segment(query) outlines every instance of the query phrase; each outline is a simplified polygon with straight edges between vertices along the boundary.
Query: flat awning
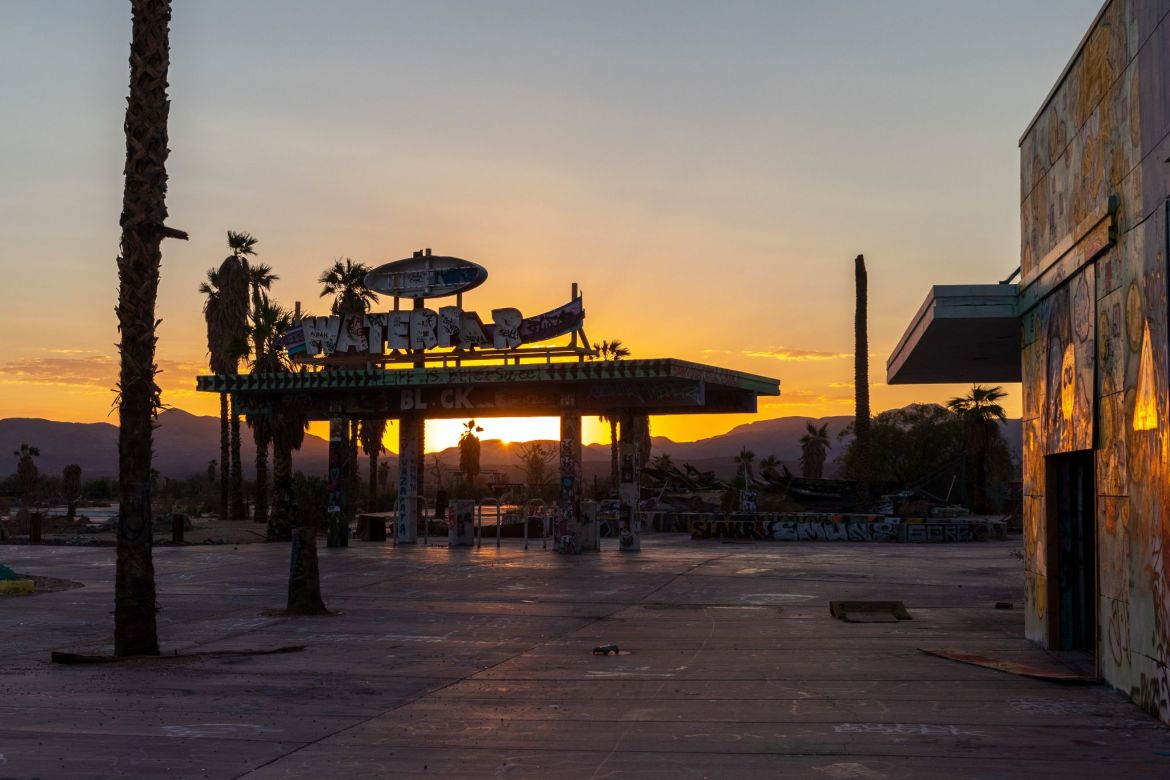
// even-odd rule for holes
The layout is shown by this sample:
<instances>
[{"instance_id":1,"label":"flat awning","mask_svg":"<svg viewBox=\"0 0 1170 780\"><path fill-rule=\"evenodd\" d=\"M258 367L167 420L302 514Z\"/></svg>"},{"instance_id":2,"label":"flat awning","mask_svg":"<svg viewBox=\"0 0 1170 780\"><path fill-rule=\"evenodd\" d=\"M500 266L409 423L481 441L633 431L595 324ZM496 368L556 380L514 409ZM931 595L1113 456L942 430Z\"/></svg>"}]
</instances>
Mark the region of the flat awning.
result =
<instances>
[{"instance_id":1,"label":"flat awning","mask_svg":"<svg viewBox=\"0 0 1170 780\"><path fill-rule=\"evenodd\" d=\"M937 285L933 287L902 338L887 362L887 383L892 384L983 382L1021 382L1021 343L1020 322L1017 313L1018 284L985 284L980 285Z\"/></svg>"},{"instance_id":2,"label":"flat awning","mask_svg":"<svg viewBox=\"0 0 1170 780\"><path fill-rule=\"evenodd\" d=\"M454 418L508 416L557 416L569 409L590 416L620 410L646 414L755 413L759 396L779 396L780 380L676 359L478 365L395 369L370 367L264 374L221 374L197 377L197 391L231 393L243 411L254 416L293 410L311 419L328 419L338 413L358 417L375 416L391 419L422 412L429 418Z\"/></svg>"}]
</instances>

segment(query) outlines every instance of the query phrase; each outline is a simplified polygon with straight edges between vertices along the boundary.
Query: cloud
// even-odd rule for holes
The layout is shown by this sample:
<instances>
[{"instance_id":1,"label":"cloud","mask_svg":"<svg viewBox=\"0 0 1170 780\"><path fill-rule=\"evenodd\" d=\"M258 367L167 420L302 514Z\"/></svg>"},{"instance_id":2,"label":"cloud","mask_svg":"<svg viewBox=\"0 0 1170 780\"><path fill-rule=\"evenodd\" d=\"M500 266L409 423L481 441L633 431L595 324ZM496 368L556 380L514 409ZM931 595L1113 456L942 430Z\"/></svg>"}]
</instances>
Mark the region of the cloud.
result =
<instances>
[{"instance_id":1,"label":"cloud","mask_svg":"<svg viewBox=\"0 0 1170 780\"><path fill-rule=\"evenodd\" d=\"M51 350L48 357L37 357L0 363L0 384L36 384L99 388L105 390L112 389L116 383L120 365L117 356L111 355L80 354L67 350ZM196 362L159 359L157 363L160 370L159 382L165 386L181 382L193 385L195 375L203 370L202 364Z\"/></svg>"},{"instance_id":2,"label":"cloud","mask_svg":"<svg viewBox=\"0 0 1170 780\"><path fill-rule=\"evenodd\" d=\"M801 362L806 361L817 361L834 360L852 357L852 353L844 352L832 352L783 348L755 350L746 350L743 354L752 357L769 358L781 361Z\"/></svg>"},{"instance_id":3,"label":"cloud","mask_svg":"<svg viewBox=\"0 0 1170 780\"><path fill-rule=\"evenodd\" d=\"M820 406L840 404L853 401L854 397L852 394L828 394L812 391L783 391L779 397L762 397L759 402L762 407Z\"/></svg>"},{"instance_id":4,"label":"cloud","mask_svg":"<svg viewBox=\"0 0 1170 780\"><path fill-rule=\"evenodd\" d=\"M719 349L706 349L702 351L707 354L737 355L755 358L766 358L789 362L828 361L854 357L852 352L834 352L777 347L771 348L737 350Z\"/></svg>"}]
</instances>

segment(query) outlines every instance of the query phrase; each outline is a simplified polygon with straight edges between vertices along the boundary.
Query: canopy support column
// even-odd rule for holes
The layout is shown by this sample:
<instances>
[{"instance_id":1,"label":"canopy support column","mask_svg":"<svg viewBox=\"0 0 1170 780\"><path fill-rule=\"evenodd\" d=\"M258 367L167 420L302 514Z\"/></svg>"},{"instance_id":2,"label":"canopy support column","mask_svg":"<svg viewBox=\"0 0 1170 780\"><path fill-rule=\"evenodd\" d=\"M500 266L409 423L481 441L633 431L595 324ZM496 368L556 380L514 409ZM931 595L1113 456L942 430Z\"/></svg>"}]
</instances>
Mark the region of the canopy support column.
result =
<instances>
[{"instance_id":1,"label":"canopy support column","mask_svg":"<svg viewBox=\"0 0 1170 780\"><path fill-rule=\"evenodd\" d=\"M648 435L648 419L647 415L624 412L620 415L619 461L619 518L618 523L619 547L622 552L640 552L640 533L641 529L639 503L641 498L640 479L643 440Z\"/></svg>"},{"instance_id":2,"label":"canopy support column","mask_svg":"<svg viewBox=\"0 0 1170 780\"><path fill-rule=\"evenodd\" d=\"M327 547L348 547L348 526L344 510L346 498L345 493L346 473L351 450L348 438L349 420L338 413L330 418L327 524Z\"/></svg>"},{"instance_id":3,"label":"canopy support column","mask_svg":"<svg viewBox=\"0 0 1170 780\"><path fill-rule=\"evenodd\" d=\"M417 414L403 415L399 422L399 483L397 509L397 527L396 536L398 544L413 544L417 542L417 532L419 519L422 515L425 461L424 456L424 432L425 418Z\"/></svg>"},{"instance_id":4,"label":"canopy support column","mask_svg":"<svg viewBox=\"0 0 1170 780\"><path fill-rule=\"evenodd\" d=\"M564 552L576 552L586 548L587 539L581 537L581 492L582 465L581 456L581 418L579 412L562 412L560 420L560 444L559 455L560 471L558 509L559 521L555 526L554 549ZM565 536L573 537L572 550L566 549L563 540Z\"/></svg>"}]
</instances>

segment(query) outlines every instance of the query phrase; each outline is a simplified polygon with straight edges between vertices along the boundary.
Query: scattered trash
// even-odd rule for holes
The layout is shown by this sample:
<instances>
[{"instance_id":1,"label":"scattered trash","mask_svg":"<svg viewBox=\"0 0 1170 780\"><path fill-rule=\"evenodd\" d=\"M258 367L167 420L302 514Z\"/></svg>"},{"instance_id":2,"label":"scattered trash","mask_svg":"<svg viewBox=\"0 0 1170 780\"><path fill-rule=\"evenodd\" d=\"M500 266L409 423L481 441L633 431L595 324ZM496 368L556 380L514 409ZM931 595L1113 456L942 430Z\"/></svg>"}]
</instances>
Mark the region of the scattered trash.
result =
<instances>
[{"instance_id":1,"label":"scattered trash","mask_svg":"<svg viewBox=\"0 0 1170 780\"><path fill-rule=\"evenodd\" d=\"M959 662L1026 677L1064 684L1096 684L1097 678L1079 674L1066 670L1054 669L992 658L956 649L933 649L919 648L920 652Z\"/></svg>"},{"instance_id":2,"label":"scattered trash","mask_svg":"<svg viewBox=\"0 0 1170 780\"><path fill-rule=\"evenodd\" d=\"M619 655L619 646L616 644L608 644L596 647L592 651L593 655Z\"/></svg>"},{"instance_id":3,"label":"scattered trash","mask_svg":"<svg viewBox=\"0 0 1170 780\"><path fill-rule=\"evenodd\" d=\"M899 601L830 601L830 615L846 622L866 623L883 622L895 622L912 619L903 602Z\"/></svg>"},{"instance_id":4,"label":"scattered trash","mask_svg":"<svg viewBox=\"0 0 1170 780\"><path fill-rule=\"evenodd\" d=\"M995 608L1003 610L1011 610L1014 606L1013 602L1005 602L1001 601L995 603Z\"/></svg>"}]
</instances>

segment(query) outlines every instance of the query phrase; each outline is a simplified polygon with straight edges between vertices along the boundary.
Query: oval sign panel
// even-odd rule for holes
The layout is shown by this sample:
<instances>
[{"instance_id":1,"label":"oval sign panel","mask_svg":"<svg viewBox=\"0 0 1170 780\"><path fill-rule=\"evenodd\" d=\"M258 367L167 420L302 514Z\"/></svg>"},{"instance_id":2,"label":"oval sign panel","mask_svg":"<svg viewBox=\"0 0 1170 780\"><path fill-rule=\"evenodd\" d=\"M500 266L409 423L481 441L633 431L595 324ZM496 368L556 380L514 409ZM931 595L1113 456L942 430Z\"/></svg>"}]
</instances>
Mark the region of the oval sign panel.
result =
<instances>
[{"instance_id":1,"label":"oval sign panel","mask_svg":"<svg viewBox=\"0 0 1170 780\"><path fill-rule=\"evenodd\" d=\"M454 257L431 255L415 255L417 256L380 265L365 276L365 285L376 293L402 298L437 298L458 294L474 288L486 281L488 274L485 268L474 262Z\"/></svg>"}]
</instances>

